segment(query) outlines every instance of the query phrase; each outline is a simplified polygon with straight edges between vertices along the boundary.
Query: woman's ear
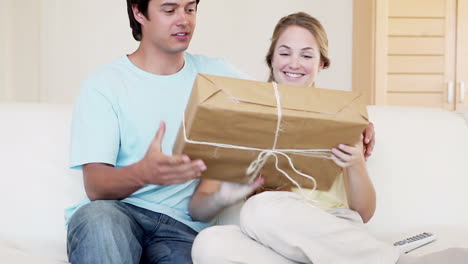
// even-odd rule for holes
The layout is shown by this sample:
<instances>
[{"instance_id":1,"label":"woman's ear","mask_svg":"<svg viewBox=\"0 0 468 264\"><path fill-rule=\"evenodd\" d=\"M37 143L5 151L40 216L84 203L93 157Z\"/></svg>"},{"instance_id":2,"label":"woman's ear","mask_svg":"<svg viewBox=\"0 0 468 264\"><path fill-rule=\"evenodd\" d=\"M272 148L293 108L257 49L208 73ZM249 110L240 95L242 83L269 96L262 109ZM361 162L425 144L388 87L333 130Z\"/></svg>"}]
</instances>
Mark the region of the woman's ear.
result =
<instances>
[{"instance_id":1,"label":"woman's ear","mask_svg":"<svg viewBox=\"0 0 468 264\"><path fill-rule=\"evenodd\" d=\"M325 63L321 60L319 64L318 72L319 72L324 69L325 64L323 64Z\"/></svg>"}]
</instances>

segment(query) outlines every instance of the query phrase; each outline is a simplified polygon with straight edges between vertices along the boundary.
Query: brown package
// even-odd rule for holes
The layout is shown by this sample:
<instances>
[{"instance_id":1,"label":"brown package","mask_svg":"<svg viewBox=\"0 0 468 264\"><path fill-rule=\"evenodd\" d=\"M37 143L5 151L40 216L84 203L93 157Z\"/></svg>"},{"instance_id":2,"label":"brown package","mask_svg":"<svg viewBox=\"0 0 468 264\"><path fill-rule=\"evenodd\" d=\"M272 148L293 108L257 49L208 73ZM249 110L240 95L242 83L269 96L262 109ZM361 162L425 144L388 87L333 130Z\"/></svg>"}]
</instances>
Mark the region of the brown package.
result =
<instances>
[{"instance_id":1,"label":"brown package","mask_svg":"<svg viewBox=\"0 0 468 264\"><path fill-rule=\"evenodd\" d=\"M256 160L261 150L271 150L275 140L279 115L277 107L274 85L270 83L244 80L204 74L199 74L196 78L189 102L185 112L185 128L182 124L174 147L174 154L186 154L192 159L202 159L208 168L201 177L206 178L245 183L252 179L252 175L246 175L246 171L252 161ZM366 106L357 102L361 97L359 93L286 85L277 85L281 107L280 126L277 137L276 150L281 149L322 149L329 150L341 144L355 145L368 123ZM328 190L337 176L341 173L341 169L330 159L286 153L291 159L297 170L315 178L318 190ZM264 186L268 189L277 189L295 185L275 168L275 157L270 156L261 170L265 180ZM314 188L314 182L294 172L284 155L277 155L279 168L283 170L303 188ZM184 129L188 140L195 143L185 142ZM246 146L247 150L238 148ZM222 146L216 144L232 145Z\"/></svg>"}]
</instances>

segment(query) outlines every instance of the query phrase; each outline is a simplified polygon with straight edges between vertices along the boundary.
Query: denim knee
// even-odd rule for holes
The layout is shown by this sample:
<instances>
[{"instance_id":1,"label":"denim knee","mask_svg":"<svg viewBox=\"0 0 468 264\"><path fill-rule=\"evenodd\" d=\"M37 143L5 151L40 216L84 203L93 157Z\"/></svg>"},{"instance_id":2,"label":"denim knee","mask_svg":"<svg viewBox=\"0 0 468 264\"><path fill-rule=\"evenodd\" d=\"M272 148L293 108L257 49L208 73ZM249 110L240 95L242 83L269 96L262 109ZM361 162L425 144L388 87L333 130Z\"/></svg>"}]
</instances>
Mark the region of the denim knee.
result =
<instances>
[{"instance_id":1,"label":"denim knee","mask_svg":"<svg viewBox=\"0 0 468 264\"><path fill-rule=\"evenodd\" d=\"M72 217L69 224L69 229L74 227L77 225L81 225L86 224L87 228L96 229L97 232L104 230L102 229L111 228L115 225L123 222L118 219L128 217L123 210L125 210L122 205L119 204L122 202L111 200L100 200L98 201L94 201L85 205L76 212Z\"/></svg>"},{"instance_id":2,"label":"denim knee","mask_svg":"<svg viewBox=\"0 0 468 264\"><path fill-rule=\"evenodd\" d=\"M138 263L142 250L140 242L142 236L142 232L122 202L116 201L95 201L85 205L74 214L71 219L68 228L68 234L67 239L68 245L67 249L70 261L78 263L85 263L89 260L95 263Z\"/></svg>"}]
</instances>

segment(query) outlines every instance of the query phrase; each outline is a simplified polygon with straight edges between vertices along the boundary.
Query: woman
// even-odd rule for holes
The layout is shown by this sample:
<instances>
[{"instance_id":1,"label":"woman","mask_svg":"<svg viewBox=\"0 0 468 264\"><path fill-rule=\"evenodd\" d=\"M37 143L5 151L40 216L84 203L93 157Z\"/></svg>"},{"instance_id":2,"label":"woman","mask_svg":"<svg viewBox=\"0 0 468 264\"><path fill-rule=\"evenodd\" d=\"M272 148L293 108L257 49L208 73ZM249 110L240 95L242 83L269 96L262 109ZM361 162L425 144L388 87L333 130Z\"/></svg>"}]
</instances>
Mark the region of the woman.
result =
<instances>
[{"instance_id":1,"label":"woman","mask_svg":"<svg viewBox=\"0 0 468 264\"><path fill-rule=\"evenodd\" d=\"M363 226L374 215L376 200L375 191L366 169L364 145L362 141L353 146L341 144L332 150L334 163L343 168L344 174L336 180L329 192L311 192L318 204L312 204L293 192L268 191L252 196L243 206L240 217L240 226L215 226L202 231L195 240L192 253L194 263L319 263L396 263L399 257L398 251L392 246L380 242L367 233ZM313 87L317 76L321 70L331 65L328 56L328 43L325 31L319 21L304 13L296 13L281 19L274 30L271 45L266 58L270 71L270 80L280 83ZM202 221L209 221L224 208L234 203L255 191L262 183L264 179L259 178L254 183L245 185L211 180L202 180L192 199L190 209L192 218ZM373 127L368 129L373 135Z\"/></svg>"}]
</instances>

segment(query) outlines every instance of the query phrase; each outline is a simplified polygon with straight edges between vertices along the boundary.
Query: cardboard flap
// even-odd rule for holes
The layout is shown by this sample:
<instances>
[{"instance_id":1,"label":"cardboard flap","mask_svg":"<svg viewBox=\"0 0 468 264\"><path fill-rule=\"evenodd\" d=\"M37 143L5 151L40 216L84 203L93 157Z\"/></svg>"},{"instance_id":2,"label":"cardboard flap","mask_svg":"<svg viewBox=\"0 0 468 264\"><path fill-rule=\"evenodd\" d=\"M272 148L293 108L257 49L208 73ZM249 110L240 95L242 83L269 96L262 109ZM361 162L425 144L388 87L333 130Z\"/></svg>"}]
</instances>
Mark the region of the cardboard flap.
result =
<instances>
[{"instance_id":1,"label":"cardboard flap","mask_svg":"<svg viewBox=\"0 0 468 264\"><path fill-rule=\"evenodd\" d=\"M327 114L336 114L353 104L361 95L355 92L349 92L325 89L283 85L279 86L282 99L281 103L283 108L294 110L299 110Z\"/></svg>"},{"instance_id":2,"label":"cardboard flap","mask_svg":"<svg viewBox=\"0 0 468 264\"><path fill-rule=\"evenodd\" d=\"M282 109L286 109L312 112L328 114L335 114L339 112L350 105L361 96L360 93L339 91L334 90L278 84ZM273 84L269 83L243 80L203 74L203 76L214 84L214 91L221 91L234 100L247 103L276 107L277 105Z\"/></svg>"},{"instance_id":3,"label":"cardboard flap","mask_svg":"<svg viewBox=\"0 0 468 264\"><path fill-rule=\"evenodd\" d=\"M369 121L369 119L366 105L362 104L360 104L356 107L358 107L358 111L363 118L367 121Z\"/></svg>"},{"instance_id":4,"label":"cardboard flap","mask_svg":"<svg viewBox=\"0 0 468 264\"><path fill-rule=\"evenodd\" d=\"M231 78L212 75L204 74L199 75L203 77L208 81L212 83L212 87L210 87L210 91L222 92L229 98L235 101L263 105L267 106L276 107L276 100L273 89L271 84L253 81Z\"/></svg>"},{"instance_id":5,"label":"cardboard flap","mask_svg":"<svg viewBox=\"0 0 468 264\"><path fill-rule=\"evenodd\" d=\"M204 92L200 94L198 94L198 99L199 103L205 102L207 100L211 97L218 93L221 89L217 88L215 82L208 77L210 76L203 74L198 74L195 81L195 85L204 87Z\"/></svg>"}]
</instances>

